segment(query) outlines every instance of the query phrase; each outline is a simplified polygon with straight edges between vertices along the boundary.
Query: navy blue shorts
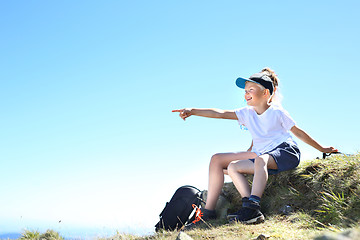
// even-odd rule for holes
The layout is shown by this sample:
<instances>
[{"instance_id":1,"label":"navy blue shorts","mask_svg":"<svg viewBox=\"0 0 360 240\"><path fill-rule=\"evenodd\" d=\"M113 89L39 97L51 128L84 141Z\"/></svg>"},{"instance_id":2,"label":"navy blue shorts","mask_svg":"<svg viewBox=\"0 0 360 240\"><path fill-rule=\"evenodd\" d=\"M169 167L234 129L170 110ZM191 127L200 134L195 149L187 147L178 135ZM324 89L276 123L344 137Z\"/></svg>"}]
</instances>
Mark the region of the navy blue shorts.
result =
<instances>
[{"instance_id":1,"label":"navy blue shorts","mask_svg":"<svg viewBox=\"0 0 360 240\"><path fill-rule=\"evenodd\" d=\"M299 148L295 144L287 142L283 142L283 143L279 145L271 151L263 153L262 155L267 154L268 154L273 157L277 165L278 169L268 169L268 173L271 175L296 168L299 165L300 161L300 152ZM254 163L255 159L248 159Z\"/></svg>"}]
</instances>

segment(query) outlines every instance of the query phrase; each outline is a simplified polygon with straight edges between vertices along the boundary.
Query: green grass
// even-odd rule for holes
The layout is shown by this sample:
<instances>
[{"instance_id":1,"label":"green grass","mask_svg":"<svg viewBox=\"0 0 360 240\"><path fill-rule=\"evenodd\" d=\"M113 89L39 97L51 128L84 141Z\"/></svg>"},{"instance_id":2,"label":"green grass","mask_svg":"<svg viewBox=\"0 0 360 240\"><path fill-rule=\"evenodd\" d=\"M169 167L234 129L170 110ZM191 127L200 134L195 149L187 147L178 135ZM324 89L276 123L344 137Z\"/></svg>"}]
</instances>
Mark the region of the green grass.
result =
<instances>
[{"instance_id":1,"label":"green grass","mask_svg":"<svg viewBox=\"0 0 360 240\"><path fill-rule=\"evenodd\" d=\"M262 198L262 211L266 217L266 222L255 225L245 225L240 223L230 224L223 220L210 221L211 228L205 226L186 232L190 236L194 239L255 239L261 234L270 239L297 239L301 240L314 239L319 235L328 232L348 234L347 229L353 229L348 239L359 239L360 232L360 153L351 156L335 155L323 160L315 160L303 162L296 170L286 172L270 177L264 194ZM108 239L155 240L174 240L180 232L174 231L163 231L150 236L137 236L120 233ZM241 198L232 183L226 183L223 190L231 204L229 212L237 211L240 206ZM58 235L54 238L45 238L38 238L42 234L35 232L25 232L21 239L61 239ZM286 206L290 206L291 211L288 215L280 212ZM355 237L350 237L353 232Z\"/></svg>"},{"instance_id":2,"label":"green grass","mask_svg":"<svg viewBox=\"0 0 360 240\"><path fill-rule=\"evenodd\" d=\"M283 173L269 178L268 186L263 197L263 212L269 215L278 214L278 209L285 205L289 205L296 211L300 211L305 212L313 217L323 225L328 226L335 226L339 228L344 228L359 224L360 218L360 154L350 156L340 155L336 155L325 160L315 160L306 162L300 165L296 170Z\"/></svg>"},{"instance_id":3,"label":"green grass","mask_svg":"<svg viewBox=\"0 0 360 240\"><path fill-rule=\"evenodd\" d=\"M36 231L25 231L19 239L22 240L64 240L64 238L59 235L60 234L52 230L47 230L46 232L41 234L40 232Z\"/></svg>"},{"instance_id":4,"label":"green grass","mask_svg":"<svg viewBox=\"0 0 360 240\"><path fill-rule=\"evenodd\" d=\"M185 232L194 239L217 239L221 240L232 239L256 239L260 234L268 237L271 239L311 239L322 231L321 230L310 227L308 221L312 222L311 217L301 214L296 214L291 217L279 216L280 215L269 217L263 224L247 225L239 223L227 224L220 224L214 223L211 228L202 228ZM161 233L154 237L136 238L139 239L175 239L173 233ZM292 228L288 228L290 224Z\"/></svg>"}]
</instances>

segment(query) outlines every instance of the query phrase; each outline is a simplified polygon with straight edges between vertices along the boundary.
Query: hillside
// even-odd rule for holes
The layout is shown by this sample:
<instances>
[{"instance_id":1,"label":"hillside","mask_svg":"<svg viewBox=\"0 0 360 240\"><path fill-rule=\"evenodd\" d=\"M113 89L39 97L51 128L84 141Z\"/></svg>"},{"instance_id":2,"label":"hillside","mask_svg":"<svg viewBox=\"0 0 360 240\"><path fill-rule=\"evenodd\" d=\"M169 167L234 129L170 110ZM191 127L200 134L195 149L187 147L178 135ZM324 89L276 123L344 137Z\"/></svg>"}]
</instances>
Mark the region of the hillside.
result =
<instances>
[{"instance_id":1,"label":"hillside","mask_svg":"<svg viewBox=\"0 0 360 240\"><path fill-rule=\"evenodd\" d=\"M334 155L325 159L316 159L304 162L295 170L286 172L270 177L262 201L262 211L266 217L266 222L255 225L246 225L239 223L230 224L223 218L209 222L198 229L187 231L181 238L178 231L165 231L149 236L138 236L119 234L108 239L131 239L135 240L156 239L240 239L314 239L318 240L325 239L360 239L360 153L353 155ZM225 208L221 210L231 212L238 210L241 200L240 196L232 183L225 183L221 199L226 199L227 204L218 204ZM39 239L26 237L32 235L28 233L23 235L22 239ZM247 179L251 182L252 178L250 175Z\"/></svg>"},{"instance_id":2,"label":"hillside","mask_svg":"<svg viewBox=\"0 0 360 240\"><path fill-rule=\"evenodd\" d=\"M286 172L270 177L262 201L262 211L266 216L265 223L254 225L245 225L240 223L230 224L221 219L209 223L212 227L203 226L203 228L187 232L193 239L255 239L263 234L264 239L313 239L320 235L329 232L348 235L349 239L360 239L360 153L353 155L333 155L325 159L316 159L304 162L295 170ZM225 183L223 190L223 194L230 203L228 211L232 212L238 210L241 197L232 183ZM119 239L176 239L178 232L164 232L152 236L140 237L120 235L113 237ZM251 183L252 177L248 177ZM345 231L352 228L352 231Z\"/></svg>"}]
</instances>

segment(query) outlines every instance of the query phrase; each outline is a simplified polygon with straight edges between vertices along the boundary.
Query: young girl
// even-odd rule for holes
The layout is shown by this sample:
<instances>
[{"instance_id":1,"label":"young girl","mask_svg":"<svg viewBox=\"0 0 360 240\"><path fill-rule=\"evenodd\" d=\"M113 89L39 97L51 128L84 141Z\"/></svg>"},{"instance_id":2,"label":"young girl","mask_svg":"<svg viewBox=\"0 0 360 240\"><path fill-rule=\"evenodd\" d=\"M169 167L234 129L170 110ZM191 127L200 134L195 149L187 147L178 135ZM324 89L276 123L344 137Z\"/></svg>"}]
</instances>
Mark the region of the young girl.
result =
<instances>
[{"instance_id":1,"label":"young girl","mask_svg":"<svg viewBox=\"0 0 360 240\"><path fill-rule=\"evenodd\" d=\"M332 147L324 147L318 143L305 132L296 126L294 121L286 111L278 105L272 104L276 89L279 80L274 72L270 68L265 68L259 73L253 74L249 79L243 78L236 79L236 85L241 88L245 89L245 99L248 106L246 107L234 110L204 109L188 108L175 110L172 112L179 112L180 117L184 120L192 115L213 118L230 119L237 120L240 125L244 125L251 133L253 141L249 151L244 152L226 153L219 153L212 156L209 168L209 180L207 201L204 209L201 209L201 215L203 220L216 218L215 209L217 201L224 183L224 169L231 178L234 184L242 197L242 208L238 212L228 215L229 220L237 220L246 223L252 223L264 221L264 217L260 210L260 205L261 197L264 191L269 174L274 174L296 168L300 160L300 151L289 133L291 132L298 138L322 152L328 153L338 151ZM244 174L254 174L252 187L250 187ZM194 227L198 222L194 221L190 227Z\"/></svg>"}]
</instances>

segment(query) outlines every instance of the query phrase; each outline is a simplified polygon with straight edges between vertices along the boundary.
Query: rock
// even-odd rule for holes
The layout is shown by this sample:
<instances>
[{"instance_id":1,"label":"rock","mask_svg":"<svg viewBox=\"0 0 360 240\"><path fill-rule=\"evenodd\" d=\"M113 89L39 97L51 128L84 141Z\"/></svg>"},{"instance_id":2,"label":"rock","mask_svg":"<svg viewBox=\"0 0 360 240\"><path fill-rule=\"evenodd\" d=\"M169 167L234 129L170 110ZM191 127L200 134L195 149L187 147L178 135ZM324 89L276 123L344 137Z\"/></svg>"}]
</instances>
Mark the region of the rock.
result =
<instances>
[{"instance_id":1,"label":"rock","mask_svg":"<svg viewBox=\"0 0 360 240\"><path fill-rule=\"evenodd\" d=\"M262 234L261 234L254 240L266 240L270 238L269 236Z\"/></svg>"},{"instance_id":2,"label":"rock","mask_svg":"<svg viewBox=\"0 0 360 240\"><path fill-rule=\"evenodd\" d=\"M180 231L180 232L177 237L176 240L193 240L193 238L192 238L184 232Z\"/></svg>"},{"instance_id":3,"label":"rock","mask_svg":"<svg viewBox=\"0 0 360 240\"><path fill-rule=\"evenodd\" d=\"M285 215L289 215L293 210L291 206L290 205L286 205L282 207L281 207L279 211L280 211L281 214Z\"/></svg>"},{"instance_id":4,"label":"rock","mask_svg":"<svg viewBox=\"0 0 360 240\"><path fill-rule=\"evenodd\" d=\"M218 199L215 211L216 211L217 218L224 219L226 219L227 218L228 210L231 206L231 204L224 195L225 194L221 194ZM203 197L206 202L207 194L207 190L203 191Z\"/></svg>"},{"instance_id":5,"label":"rock","mask_svg":"<svg viewBox=\"0 0 360 240\"><path fill-rule=\"evenodd\" d=\"M341 233L335 234L337 233L326 233L322 235L315 238L315 240L359 240L360 238L360 229L350 229L352 230L348 230Z\"/></svg>"}]
</instances>

